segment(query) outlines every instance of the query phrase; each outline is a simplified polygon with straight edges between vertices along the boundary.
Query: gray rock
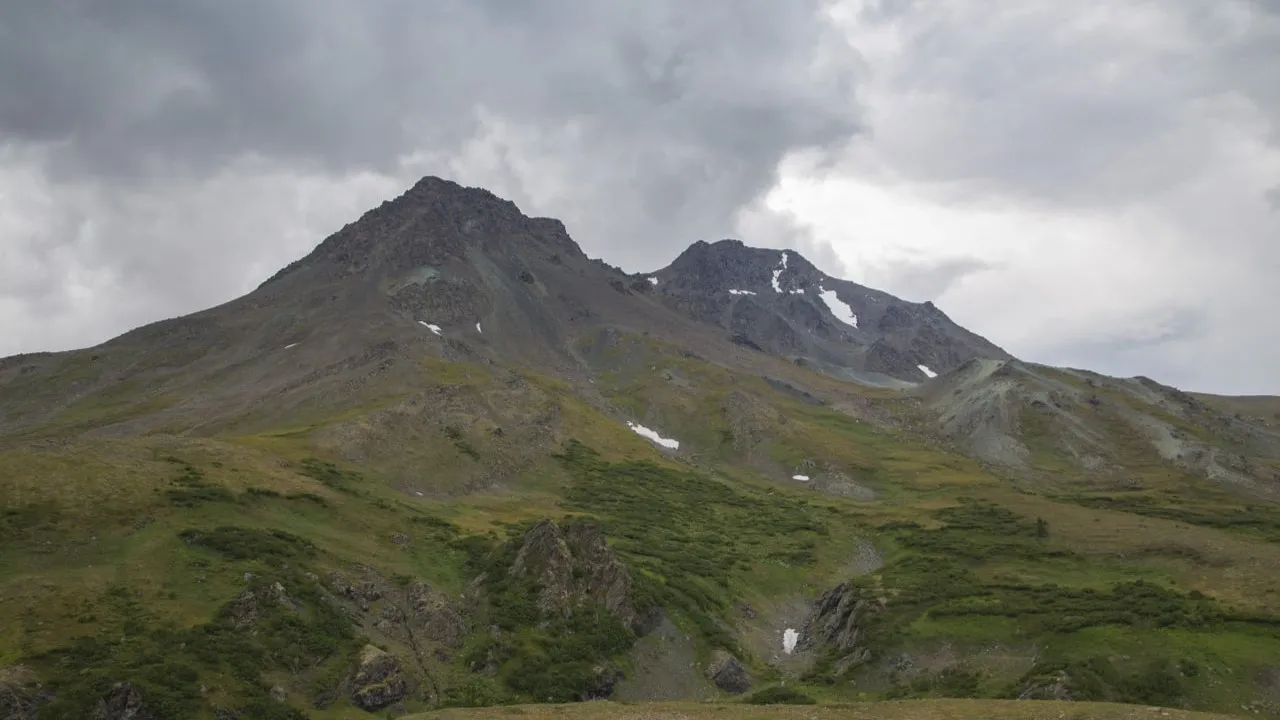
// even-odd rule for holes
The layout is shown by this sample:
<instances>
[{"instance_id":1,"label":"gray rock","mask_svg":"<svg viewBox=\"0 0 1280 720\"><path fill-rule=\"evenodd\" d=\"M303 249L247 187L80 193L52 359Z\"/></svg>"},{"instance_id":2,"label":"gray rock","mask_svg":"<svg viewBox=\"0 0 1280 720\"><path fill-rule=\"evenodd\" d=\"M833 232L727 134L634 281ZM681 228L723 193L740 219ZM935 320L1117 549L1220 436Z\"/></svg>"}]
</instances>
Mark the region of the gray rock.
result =
<instances>
[{"instance_id":1,"label":"gray rock","mask_svg":"<svg viewBox=\"0 0 1280 720\"><path fill-rule=\"evenodd\" d=\"M737 694L746 693L752 686L752 680L748 671L736 657L724 651L716 651L708 668L708 676L717 687L726 692Z\"/></svg>"},{"instance_id":2,"label":"gray rock","mask_svg":"<svg viewBox=\"0 0 1280 720\"><path fill-rule=\"evenodd\" d=\"M593 601L599 603L626 625L640 633L648 624L648 618L640 617L631 602L632 581L628 570L608 546L602 529L594 523L575 523L563 529L547 518L534 526L526 535L522 546L510 570L511 576L533 578L542 588L538 601L539 609L546 613L569 616L577 605L585 601Z\"/></svg>"},{"instance_id":3,"label":"gray rock","mask_svg":"<svg viewBox=\"0 0 1280 720\"><path fill-rule=\"evenodd\" d=\"M409 681L405 678L401 661L397 657L368 644L361 652L358 669L353 680L352 702L362 709L371 712L385 708L405 698L410 693Z\"/></svg>"},{"instance_id":4,"label":"gray rock","mask_svg":"<svg viewBox=\"0 0 1280 720\"><path fill-rule=\"evenodd\" d=\"M270 690L270 695L272 699L278 702L283 703L287 702L288 698L288 693L281 685L275 685Z\"/></svg>"},{"instance_id":5,"label":"gray rock","mask_svg":"<svg viewBox=\"0 0 1280 720\"><path fill-rule=\"evenodd\" d=\"M414 625L421 629L422 634L429 639L452 648L460 646L467 629L466 621L457 605L450 597L422 582L416 582L408 589L408 601Z\"/></svg>"},{"instance_id":6,"label":"gray rock","mask_svg":"<svg viewBox=\"0 0 1280 720\"><path fill-rule=\"evenodd\" d=\"M146 706L140 693L127 682L114 684L108 693L101 698L92 716L92 720L151 720L155 717Z\"/></svg>"},{"instance_id":7,"label":"gray rock","mask_svg":"<svg viewBox=\"0 0 1280 720\"><path fill-rule=\"evenodd\" d=\"M885 606L883 599L869 599L861 597L851 583L846 582L824 593L806 622L798 644L800 650L823 648L835 649L841 656L832 669L838 675L866 661L870 656L870 651L862 645L865 634L862 621L871 613L877 612Z\"/></svg>"}]
</instances>

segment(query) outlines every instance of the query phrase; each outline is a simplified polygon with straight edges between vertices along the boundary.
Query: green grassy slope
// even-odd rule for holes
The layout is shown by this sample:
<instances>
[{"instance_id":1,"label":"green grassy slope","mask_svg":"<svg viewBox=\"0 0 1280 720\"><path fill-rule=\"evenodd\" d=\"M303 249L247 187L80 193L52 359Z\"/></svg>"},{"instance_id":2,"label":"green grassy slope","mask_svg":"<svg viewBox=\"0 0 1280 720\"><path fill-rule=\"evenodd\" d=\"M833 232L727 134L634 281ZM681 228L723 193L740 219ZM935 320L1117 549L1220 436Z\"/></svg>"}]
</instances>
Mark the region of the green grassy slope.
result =
<instances>
[{"instance_id":1,"label":"green grassy slope","mask_svg":"<svg viewBox=\"0 0 1280 720\"><path fill-rule=\"evenodd\" d=\"M499 585L499 602L475 600L469 590L477 574L502 575L529 524L542 518L597 521L632 575L637 604L662 607L699 667L657 669L656 684L695 672L718 651L732 652L746 664L759 691L782 685L821 703L959 697L990 699L991 705L879 705L874 711L925 717L1038 717L1043 708L993 702L1064 684L1075 698L1224 711L1275 707L1280 695L1280 543L1274 506L1245 500L1169 466L1142 467L1143 487L1121 494L1083 485L1011 483L917 428L909 401L796 370L783 380L728 370L647 338L623 335L616 346L587 342L580 349L597 375L589 389L544 376L431 359L409 383L338 411L322 403L268 423L252 417L208 438L159 433L108 439L76 434L101 411L81 408L0 447L0 667L28 667L56 697L39 717L80 718L117 682L129 680L159 717L212 718L218 708L240 710L244 717L352 717L353 668L369 643L405 659L412 692L397 705L420 712L436 706L567 700L592 682L592 666L610 658L629 678L641 674L631 636L602 618L562 625L524 604L517 586ZM876 609L864 621L867 660L844 674L825 650L790 657L780 652L782 628L799 627L808 604L846 579ZM420 583L472 613L460 639L417 654L422 639L402 632L392 606L404 608ZM375 584L380 596L363 615L335 584L334 571ZM630 418L682 442L680 454L664 453L626 427ZM628 717L629 705L595 705L559 712ZM663 706L655 717L700 717L713 707ZM1079 705L1081 717L1127 717L1130 710ZM835 716L863 717L870 706L854 706ZM512 708L501 712L536 717L545 710Z\"/></svg>"}]
</instances>

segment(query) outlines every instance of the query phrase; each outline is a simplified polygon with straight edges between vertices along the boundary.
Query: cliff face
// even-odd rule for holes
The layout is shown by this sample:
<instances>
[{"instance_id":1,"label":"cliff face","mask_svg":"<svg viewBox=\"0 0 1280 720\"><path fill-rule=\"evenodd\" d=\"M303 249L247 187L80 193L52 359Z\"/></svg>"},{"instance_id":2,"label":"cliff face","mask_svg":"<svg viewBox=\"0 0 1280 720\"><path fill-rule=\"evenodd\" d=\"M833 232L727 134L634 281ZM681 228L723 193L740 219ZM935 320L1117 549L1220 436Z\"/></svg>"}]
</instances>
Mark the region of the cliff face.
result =
<instances>
[{"instance_id":1,"label":"cliff face","mask_svg":"<svg viewBox=\"0 0 1280 720\"><path fill-rule=\"evenodd\" d=\"M837 676L870 659L870 651L864 644L866 618L883 607L883 601L863 598L851 583L845 582L825 592L816 604L802 631L798 645L798 649L822 652L834 652L838 658L832 669Z\"/></svg>"}]
</instances>

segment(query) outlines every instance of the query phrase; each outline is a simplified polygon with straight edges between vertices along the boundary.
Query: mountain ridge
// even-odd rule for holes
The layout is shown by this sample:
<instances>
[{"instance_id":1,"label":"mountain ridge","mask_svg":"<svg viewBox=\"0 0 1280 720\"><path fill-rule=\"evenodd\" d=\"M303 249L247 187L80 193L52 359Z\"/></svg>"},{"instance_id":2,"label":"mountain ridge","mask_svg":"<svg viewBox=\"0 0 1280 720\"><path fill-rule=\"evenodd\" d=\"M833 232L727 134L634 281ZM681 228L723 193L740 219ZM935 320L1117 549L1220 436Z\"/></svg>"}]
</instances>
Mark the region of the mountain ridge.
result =
<instances>
[{"instance_id":1,"label":"mountain ridge","mask_svg":"<svg viewBox=\"0 0 1280 720\"><path fill-rule=\"evenodd\" d=\"M558 221L530 218L491 192L427 178L344 227L243 297L199 312L146 325L88 349L0 358L0 653L0 708L18 718L337 718L465 706L589 700L807 702L968 697L976 713L1016 715L1025 704L985 700L1031 698L1280 713L1280 433L1265 418L1269 403L1193 395L1158 383L1027 363L953 323L941 310L827 276L796 252L699 241L655 273L627 273L584 255Z\"/></svg>"}]
</instances>

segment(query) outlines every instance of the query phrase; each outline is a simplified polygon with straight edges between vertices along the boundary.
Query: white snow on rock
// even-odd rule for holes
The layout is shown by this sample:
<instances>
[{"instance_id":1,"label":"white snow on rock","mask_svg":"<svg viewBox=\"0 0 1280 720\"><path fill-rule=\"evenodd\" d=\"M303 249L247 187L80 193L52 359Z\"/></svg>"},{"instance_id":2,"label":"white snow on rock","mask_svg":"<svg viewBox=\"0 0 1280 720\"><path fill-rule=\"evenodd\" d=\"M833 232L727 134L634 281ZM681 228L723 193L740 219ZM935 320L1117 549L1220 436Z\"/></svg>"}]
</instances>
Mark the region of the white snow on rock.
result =
<instances>
[{"instance_id":1,"label":"white snow on rock","mask_svg":"<svg viewBox=\"0 0 1280 720\"><path fill-rule=\"evenodd\" d=\"M732 295L756 295L757 293L753 291L745 290L734 289L730 289L729 292Z\"/></svg>"},{"instance_id":2,"label":"white snow on rock","mask_svg":"<svg viewBox=\"0 0 1280 720\"><path fill-rule=\"evenodd\" d=\"M937 374L925 365L922 364L917 366L926 376L931 379L937 377Z\"/></svg>"},{"instance_id":3,"label":"white snow on rock","mask_svg":"<svg viewBox=\"0 0 1280 720\"><path fill-rule=\"evenodd\" d=\"M437 335L442 335L442 329L437 325L431 324L424 321L419 321L419 323L430 330Z\"/></svg>"},{"instance_id":4,"label":"white snow on rock","mask_svg":"<svg viewBox=\"0 0 1280 720\"><path fill-rule=\"evenodd\" d=\"M789 655L793 653L798 643L799 635L795 629L791 628L786 628L783 634L783 649L784 653Z\"/></svg>"},{"instance_id":5,"label":"white snow on rock","mask_svg":"<svg viewBox=\"0 0 1280 720\"><path fill-rule=\"evenodd\" d=\"M810 477L805 475L794 475L792 479L797 481L806 482L810 481Z\"/></svg>"},{"instance_id":6,"label":"white snow on rock","mask_svg":"<svg viewBox=\"0 0 1280 720\"><path fill-rule=\"evenodd\" d=\"M819 295L833 315L838 319L855 328L858 328L858 320L856 315L850 306L839 299L835 291L829 291L819 286Z\"/></svg>"},{"instance_id":7,"label":"white snow on rock","mask_svg":"<svg viewBox=\"0 0 1280 720\"><path fill-rule=\"evenodd\" d=\"M482 334L481 324L480 323L476 323L475 327L477 331L477 332Z\"/></svg>"},{"instance_id":8,"label":"white snow on rock","mask_svg":"<svg viewBox=\"0 0 1280 720\"><path fill-rule=\"evenodd\" d=\"M781 252L781 258L779 266L773 271L772 286L775 292L779 293L783 292L779 283L780 275L787 268L788 260L788 255L786 251Z\"/></svg>"},{"instance_id":9,"label":"white snow on rock","mask_svg":"<svg viewBox=\"0 0 1280 720\"><path fill-rule=\"evenodd\" d=\"M656 286L659 284L659 279L656 277L649 277L648 280L651 284L651 285Z\"/></svg>"},{"instance_id":10,"label":"white snow on rock","mask_svg":"<svg viewBox=\"0 0 1280 720\"><path fill-rule=\"evenodd\" d=\"M298 343L292 343L290 344L285 346L284 349L290 349L297 346Z\"/></svg>"},{"instance_id":11,"label":"white snow on rock","mask_svg":"<svg viewBox=\"0 0 1280 720\"><path fill-rule=\"evenodd\" d=\"M660 434L653 430L633 422L629 421L627 423L628 427L638 434L648 439L661 446L671 449L678 449L680 444L677 440L660 437Z\"/></svg>"}]
</instances>

